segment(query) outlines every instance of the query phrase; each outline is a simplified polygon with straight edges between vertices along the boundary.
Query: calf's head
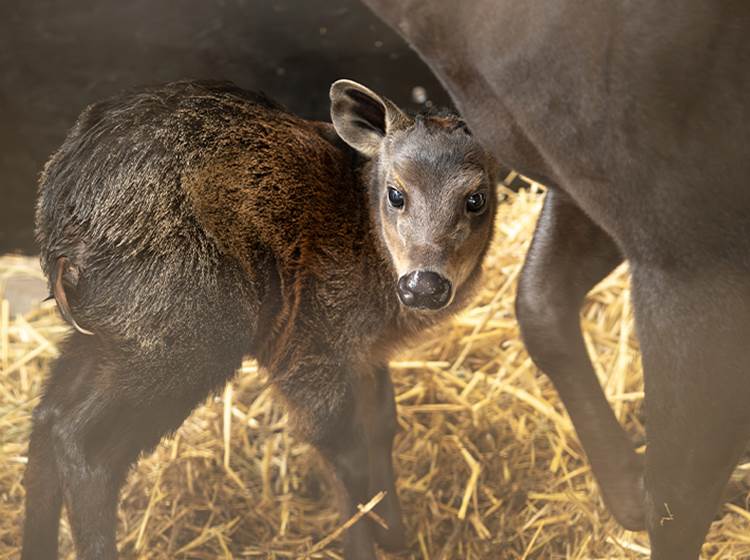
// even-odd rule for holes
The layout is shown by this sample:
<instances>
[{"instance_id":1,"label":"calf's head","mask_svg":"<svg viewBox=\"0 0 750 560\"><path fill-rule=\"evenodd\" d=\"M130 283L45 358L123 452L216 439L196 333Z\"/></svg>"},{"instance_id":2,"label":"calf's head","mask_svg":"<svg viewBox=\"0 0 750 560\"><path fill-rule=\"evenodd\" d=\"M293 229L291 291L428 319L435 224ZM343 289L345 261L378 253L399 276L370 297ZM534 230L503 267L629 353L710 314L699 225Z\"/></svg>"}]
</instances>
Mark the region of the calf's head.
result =
<instances>
[{"instance_id":1,"label":"calf's head","mask_svg":"<svg viewBox=\"0 0 750 560\"><path fill-rule=\"evenodd\" d=\"M372 211L378 228L398 276L396 287L402 304L416 308L437 310L449 306L457 292L478 267L491 238L495 201L492 159L473 138L462 121L455 115L428 115L408 116L389 100L352 81L340 80L332 85L330 93L332 122L338 134L344 141L370 160L369 183Z\"/></svg>"}]
</instances>

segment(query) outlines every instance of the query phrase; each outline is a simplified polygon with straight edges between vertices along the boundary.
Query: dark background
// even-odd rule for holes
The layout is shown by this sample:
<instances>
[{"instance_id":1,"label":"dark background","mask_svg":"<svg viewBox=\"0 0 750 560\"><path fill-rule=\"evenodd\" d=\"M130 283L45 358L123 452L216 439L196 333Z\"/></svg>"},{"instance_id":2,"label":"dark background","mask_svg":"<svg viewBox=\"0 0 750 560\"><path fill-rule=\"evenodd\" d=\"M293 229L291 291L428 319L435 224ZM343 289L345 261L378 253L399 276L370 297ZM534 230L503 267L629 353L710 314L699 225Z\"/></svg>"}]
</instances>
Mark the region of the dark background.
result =
<instances>
[{"instance_id":1,"label":"dark background","mask_svg":"<svg viewBox=\"0 0 750 560\"><path fill-rule=\"evenodd\" d=\"M33 211L37 177L46 159L58 145L84 105L128 87L183 78L228 78L243 87L262 90L301 116L328 119L328 86L342 76L356 80L414 110L413 87L423 86L431 103L447 105L448 97L414 51L356 0L179 0L1 0L0 5L0 253L12 251L34 252Z\"/></svg>"}]
</instances>

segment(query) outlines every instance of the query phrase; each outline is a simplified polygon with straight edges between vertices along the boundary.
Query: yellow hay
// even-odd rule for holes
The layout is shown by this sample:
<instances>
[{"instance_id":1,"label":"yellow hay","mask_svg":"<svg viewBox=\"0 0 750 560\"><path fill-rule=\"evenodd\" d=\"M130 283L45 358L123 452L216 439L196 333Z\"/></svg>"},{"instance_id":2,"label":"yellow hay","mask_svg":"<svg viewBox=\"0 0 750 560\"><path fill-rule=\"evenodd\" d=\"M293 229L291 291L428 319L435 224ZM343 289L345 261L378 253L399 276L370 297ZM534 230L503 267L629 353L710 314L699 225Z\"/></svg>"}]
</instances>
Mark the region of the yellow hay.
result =
<instances>
[{"instance_id":1,"label":"yellow hay","mask_svg":"<svg viewBox=\"0 0 750 560\"><path fill-rule=\"evenodd\" d=\"M392 369L399 407L400 430L394 450L398 487L410 540L409 553L398 558L450 559L619 559L648 557L647 535L623 531L606 512L570 422L548 380L533 366L520 340L513 312L515 285L544 195L533 191L506 194L507 199L499 208L497 235L487 261L486 281L473 307L393 362ZM222 396L212 397L189 418L177 434L138 464L122 492L118 532L123 558L165 559L268 558L341 558L340 535L353 520L337 519L333 493L321 463L307 446L287 434L285 412L275 403L253 363L249 361ZM22 483L31 413L59 341L67 332L50 301L21 317L10 319L7 303L3 302L0 318L0 560L19 555L24 491ZM622 267L592 292L582 313L586 341L608 397L634 441L643 442L641 373L633 330L626 268ZM750 558L750 518L743 497L723 507L704 548L704 558ZM19 271L39 275L26 258L0 258L0 282ZM68 525L63 521L61 537L62 558L73 558ZM357 517L367 516L382 495L363 505ZM735 476L743 477L750 466L742 465Z\"/></svg>"}]
</instances>

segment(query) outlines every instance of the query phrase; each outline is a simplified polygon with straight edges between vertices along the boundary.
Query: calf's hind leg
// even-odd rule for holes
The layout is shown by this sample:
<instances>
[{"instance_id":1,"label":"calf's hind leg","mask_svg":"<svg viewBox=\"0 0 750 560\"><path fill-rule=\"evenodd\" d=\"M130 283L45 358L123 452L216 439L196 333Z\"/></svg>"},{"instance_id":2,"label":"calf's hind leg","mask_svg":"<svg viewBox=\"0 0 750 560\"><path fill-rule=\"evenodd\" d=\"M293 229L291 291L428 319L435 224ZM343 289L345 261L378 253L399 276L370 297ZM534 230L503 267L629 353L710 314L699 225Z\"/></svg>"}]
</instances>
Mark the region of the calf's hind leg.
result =
<instances>
[{"instance_id":1,"label":"calf's hind leg","mask_svg":"<svg viewBox=\"0 0 750 560\"><path fill-rule=\"evenodd\" d=\"M48 388L34 412L28 455L28 464L24 476L26 496L22 551L22 560L55 560L58 556L58 540L59 524L62 505L62 492L54 449L52 429L55 412L49 401L53 399ZM64 352L53 364L51 378L68 378L68 372L75 372L86 367L85 362L71 352Z\"/></svg>"},{"instance_id":2,"label":"calf's hind leg","mask_svg":"<svg viewBox=\"0 0 750 560\"><path fill-rule=\"evenodd\" d=\"M98 339L76 333L63 345L62 356L55 367L36 415L35 440L30 453L28 469L29 493L27 497L23 559L55 558L57 521L59 510L45 505L44 486L39 486L39 476L54 474L43 463L51 459L56 471L74 539L78 560L104 560L116 558L116 514L119 491L129 468L141 452L155 446L164 434L177 428L194 407L209 393L208 379L215 379L214 368L224 368L228 378L235 368L222 363L205 370L195 364L198 360L190 360L190 369L175 366L180 360L150 362L112 350L104 350ZM40 527L45 531L42 535L34 534ZM41 538L43 549L34 543ZM41 550L46 556L36 555Z\"/></svg>"},{"instance_id":3,"label":"calf's hind leg","mask_svg":"<svg viewBox=\"0 0 750 560\"><path fill-rule=\"evenodd\" d=\"M569 414L589 460L607 506L619 523L631 530L644 528L641 483L642 465L627 435L619 424L602 391L586 349L580 326L579 311L585 295L623 260L618 249L610 237L587 217L564 192L552 190L548 193L520 279L517 300L517 315L524 341L532 359L552 380Z\"/></svg>"}]
</instances>

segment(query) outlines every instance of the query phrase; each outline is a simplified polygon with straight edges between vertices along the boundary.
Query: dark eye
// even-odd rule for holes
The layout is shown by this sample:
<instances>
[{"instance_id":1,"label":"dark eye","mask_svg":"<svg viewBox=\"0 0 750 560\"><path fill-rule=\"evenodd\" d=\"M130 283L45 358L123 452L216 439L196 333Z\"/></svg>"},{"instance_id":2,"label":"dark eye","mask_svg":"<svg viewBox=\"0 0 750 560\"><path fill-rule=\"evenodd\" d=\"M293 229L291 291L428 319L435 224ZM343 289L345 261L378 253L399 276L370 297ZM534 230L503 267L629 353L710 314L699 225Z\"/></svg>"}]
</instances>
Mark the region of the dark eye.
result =
<instances>
[{"instance_id":1,"label":"dark eye","mask_svg":"<svg viewBox=\"0 0 750 560\"><path fill-rule=\"evenodd\" d=\"M485 206L486 200L486 195L481 192L475 192L467 197L466 202L466 207L468 211L474 213L478 212Z\"/></svg>"},{"instance_id":2,"label":"dark eye","mask_svg":"<svg viewBox=\"0 0 750 560\"><path fill-rule=\"evenodd\" d=\"M391 187L388 187L387 194L390 205L394 208L399 209L404 206L404 197L403 193Z\"/></svg>"}]
</instances>

